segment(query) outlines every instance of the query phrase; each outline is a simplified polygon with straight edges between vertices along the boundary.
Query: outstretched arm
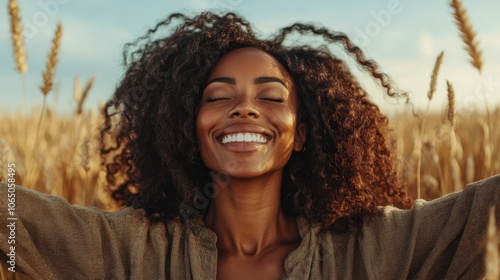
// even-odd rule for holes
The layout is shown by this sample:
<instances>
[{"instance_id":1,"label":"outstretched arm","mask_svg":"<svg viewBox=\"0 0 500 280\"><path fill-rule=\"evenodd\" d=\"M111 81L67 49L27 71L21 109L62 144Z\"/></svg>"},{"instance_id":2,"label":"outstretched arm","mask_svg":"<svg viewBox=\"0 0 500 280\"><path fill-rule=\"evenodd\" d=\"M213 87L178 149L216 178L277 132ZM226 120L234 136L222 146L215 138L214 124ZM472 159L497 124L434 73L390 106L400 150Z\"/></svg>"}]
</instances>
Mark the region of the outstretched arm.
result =
<instances>
[{"instance_id":1,"label":"outstretched arm","mask_svg":"<svg viewBox=\"0 0 500 280\"><path fill-rule=\"evenodd\" d=\"M464 190L429 202L417 201L415 207L410 210L400 210L392 208L386 208L384 217L381 221L370 226L371 230L364 232L364 237L360 239L365 243L364 250L370 244L380 244L379 258L385 259L385 268L404 278L415 279L475 279L484 275L484 260L489 213L491 208L495 207L496 224L500 226L500 174L493 177L468 185ZM365 258L365 263L370 264L369 258ZM377 252L370 252L375 256Z\"/></svg>"},{"instance_id":2,"label":"outstretched arm","mask_svg":"<svg viewBox=\"0 0 500 280\"><path fill-rule=\"evenodd\" d=\"M42 194L19 186L9 188L7 184L0 183L0 257L2 265L8 267L12 271L20 271L35 279L105 279L105 270L106 262L113 263L112 267L106 268L116 270L116 274L124 276L124 269L120 261L105 258L105 255L120 258L118 251L119 241L116 237L106 216L106 212L94 208L71 205L60 197Z\"/></svg>"}]
</instances>

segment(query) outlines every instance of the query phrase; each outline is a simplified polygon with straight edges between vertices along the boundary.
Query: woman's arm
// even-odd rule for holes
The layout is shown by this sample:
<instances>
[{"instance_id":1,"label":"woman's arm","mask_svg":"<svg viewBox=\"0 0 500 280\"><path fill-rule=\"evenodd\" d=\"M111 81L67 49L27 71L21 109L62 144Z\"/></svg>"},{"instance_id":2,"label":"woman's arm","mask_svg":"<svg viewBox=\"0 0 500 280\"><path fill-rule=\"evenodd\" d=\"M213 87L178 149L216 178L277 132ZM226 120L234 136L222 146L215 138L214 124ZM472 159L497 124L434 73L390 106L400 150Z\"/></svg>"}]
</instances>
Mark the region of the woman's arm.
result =
<instances>
[{"instance_id":1,"label":"woman's arm","mask_svg":"<svg viewBox=\"0 0 500 280\"><path fill-rule=\"evenodd\" d=\"M0 183L0 258L3 266L15 271L20 271L35 279L104 279L111 275L117 276L128 274L124 265L128 260L127 249L122 240L133 237L134 232L139 232L138 228L144 227L143 220L133 211L124 211L117 213L106 212L95 208L75 206L70 204L60 197L42 194L22 187L9 188L7 184ZM124 229L117 220L130 218L135 215L137 219L127 219L135 230L131 232Z\"/></svg>"},{"instance_id":2,"label":"woman's arm","mask_svg":"<svg viewBox=\"0 0 500 280\"><path fill-rule=\"evenodd\" d=\"M500 174L493 177L468 185L464 190L430 202L418 201L412 210L401 210L390 207L385 209L384 218L368 226L360 239L360 249L365 252L364 263L384 275L398 275L402 278L415 279L475 279L484 275L484 258L487 232L488 218L491 208L496 206L495 213L496 223L500 226ZM388 273L383 273L385 268Z\"/></svg>"}]
</instances>

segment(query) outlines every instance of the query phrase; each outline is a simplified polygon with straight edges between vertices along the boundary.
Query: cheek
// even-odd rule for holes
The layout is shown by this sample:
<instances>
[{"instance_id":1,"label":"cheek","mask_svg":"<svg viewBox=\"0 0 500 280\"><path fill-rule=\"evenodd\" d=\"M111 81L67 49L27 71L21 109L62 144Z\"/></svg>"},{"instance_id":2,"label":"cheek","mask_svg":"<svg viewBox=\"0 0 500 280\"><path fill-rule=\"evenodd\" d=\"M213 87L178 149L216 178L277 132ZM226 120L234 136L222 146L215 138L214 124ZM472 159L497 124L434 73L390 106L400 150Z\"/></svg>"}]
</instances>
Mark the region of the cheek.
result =
<instances>
[{"instance_id":1,"label":"cheek","mask_svg":"<svg viewBox=\"0 0 500 280\"><path fill-rule=\"evenodd\" d=\"M209 110L200 109L197 116L196 121L196 131L198 143L200 147L200 150L202 145L209 136L209 132L214 122L214 114L210 114Z\"/></svg>"},{"instance_id":2,"label":"cheek","mask_svg":"<svg viewBox=\"0 0 500 280\"><path fill-rule=\"evenodd\" d=\"M275 150L274 165L279 166L282 168L286 165L293 151L295 137L296 115L293 110L285 110L280 112L276 112L273 117L272 121L278 131L279 135L277 145Z\"/></svg>"},{"instance_id":3,"label":"cheek","mask_svg":"<svg viewBox=\"0 0 500 280\"><path fill-rule=\"evenodd\" d=\"M295 131L296 121L296 115L294 111L290 109L280 111L276 111L274 115L273 114L272 122L276 124L275 125L279 131L280 135L284 136L289 134L293 135Z\"/></svg>"}]
</instances>

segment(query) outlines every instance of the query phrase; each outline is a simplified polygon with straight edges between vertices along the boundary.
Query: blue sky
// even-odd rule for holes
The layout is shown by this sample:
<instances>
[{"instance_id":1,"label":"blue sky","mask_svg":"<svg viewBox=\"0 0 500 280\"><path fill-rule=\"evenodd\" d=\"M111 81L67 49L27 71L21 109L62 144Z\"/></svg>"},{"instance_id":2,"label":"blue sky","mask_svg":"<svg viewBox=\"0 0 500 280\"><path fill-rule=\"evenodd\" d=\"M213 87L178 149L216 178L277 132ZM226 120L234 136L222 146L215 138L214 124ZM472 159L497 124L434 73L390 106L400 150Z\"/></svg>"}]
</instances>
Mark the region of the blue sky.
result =
<instances>
[{"instance_id":1,"label":"blue sky","mask_svg":"<svg viewBox=\"0 0 500 280\"><path fill-rule=\"evenodd\" d=\"M152 1L42 0L36 1L18 0L25 31L29 69L27 76L28 93L27 104L23 101L21 77L15 70L15 63L12 57L10 30L6 0L1 10L4 16L0 16L0 110L12 111L16 108L29 108L41 104L43 97L38 87L42 82L41 73L44 69L45 61L57 23L61 21L64 27L60 56L56 72L56 91L48 93L48 105L62 113L72 113L76 106L73 97L73 82L76 75L81 76L83 84L92 74L96 77L95 84L86 103L86 108L93 108L110 98L122 74L121 55L123 45L135 39L161 19L174 12L184 12L192 15L203 10L221 10L238 12L254 25L255 29L265 36L273 33L283 26L296 22L316 23L337 31L345 32L366 51L367 56L376 60L401 88L410 92L413 103L419 108L425 108L431 72L436 58L441 50L446 51L435 97L431 103L431 110L442 110L446 105L445 78L453 83L457 96L457 108L463 112L475 107L483 107L481 79L468 62L469 58L464 50L447 1L423 0L344 1L338 0L306 1L220 0ZM477 32L484 60L484 78L490 104L500 104L500 18L498 14L500 2L493 0L472 1L463 0L474 28ZM361 74L353 67L373 99L386 114L405 108L401 105L392 105L385 101L380 89L375 86L366 75ZM341 57L346 57L337 48L332 49Z\"/></svg>"}]
</instances>

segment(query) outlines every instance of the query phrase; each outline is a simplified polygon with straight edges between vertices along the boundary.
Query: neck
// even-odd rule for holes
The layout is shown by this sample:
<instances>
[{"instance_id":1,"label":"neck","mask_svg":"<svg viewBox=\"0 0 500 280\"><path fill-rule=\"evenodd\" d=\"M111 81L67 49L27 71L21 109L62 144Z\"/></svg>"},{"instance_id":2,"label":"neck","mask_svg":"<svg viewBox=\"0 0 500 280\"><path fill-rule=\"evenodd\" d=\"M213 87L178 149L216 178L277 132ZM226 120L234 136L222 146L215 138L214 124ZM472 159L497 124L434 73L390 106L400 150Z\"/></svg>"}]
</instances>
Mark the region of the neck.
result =
<instances>
[{"instance_id":1,"label":"neck","mask_svg":"<svg viewBox=\"0 0 500 280\"><path fill-rule=\"evenodd\" d=\"M206 215L205 224L218 235L217 245L220 252L241 255L257 255L275 246L296 242L299 237L295 218L286 216L281 209L280 200L282 171L268 174L257 178L247 179L230 178L224 182L214 179L219 193L213 198Z\"/></svg>"}]
</instances>

